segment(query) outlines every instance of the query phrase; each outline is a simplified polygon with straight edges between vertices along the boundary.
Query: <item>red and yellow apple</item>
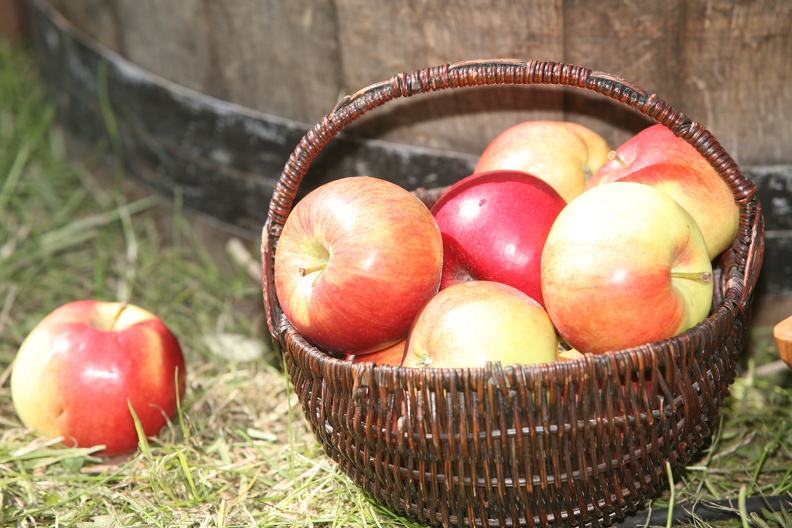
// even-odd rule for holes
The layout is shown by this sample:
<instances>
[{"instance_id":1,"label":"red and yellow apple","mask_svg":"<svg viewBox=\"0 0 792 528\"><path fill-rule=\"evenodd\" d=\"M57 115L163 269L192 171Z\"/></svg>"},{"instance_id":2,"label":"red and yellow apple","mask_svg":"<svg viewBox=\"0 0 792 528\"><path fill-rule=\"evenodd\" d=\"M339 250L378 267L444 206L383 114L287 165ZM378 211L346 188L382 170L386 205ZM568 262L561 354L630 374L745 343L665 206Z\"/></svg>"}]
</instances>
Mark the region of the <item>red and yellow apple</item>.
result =
<instances>
[{"instance_id":1,"label":"red and yellow apple","mask_svg":"<svg viewBox=\"0 0 792 528\"><path fill-rule=\"evenodd\" d=\"M15 359L11 379L12 402L24 425L39 435L50 438L62 437L66 445L84 447L105 446L100 455L115 455L132 451L138 446L138 438L130 406L138 417L146 436L155 436L177 412L177 398L183 396L185 388L185 363L178 340L160 319L150 312L136 306L113 302L82 300L63 305L46 316L29 334L23 342Z\"/></svg>"},{"instance_id":2,"label":"red and yellow apple","mask_svg":"<svg viewBox=\"0 0 792 528\"><path fill-rule=\"evenodd\" d=\"M442 241L439 229L430 211L419 199L394 183L365 175L336 180L318 187L296 204L285 222L275 253L274 280L277 296L286 317L307 341L328 350L353 355L382 349L406 337L415 314L439 289L442 267Z\"/></svg>"},{"instance_id":3,"label":"red and yellow apple","mask_svg":"<svg viewBox=\"0 0 792 528\"><path fill-rule=\"evenodd\" d=\"M644 129L619 147L612 156L612 160L603 165L587 183L588 189L615 181L643 183L664 191L686 209L696 221L706 241L711 261L734 242L739 226L739 207L734 200L734 195L721 176L689 143L678 137L663 125L657 124Z\"/></svg>"},{"instance_id":4,"label":"red and yellow apple","mask_svg":"<svg viewBox=\"0 0 792 528\"><path fill-rule=\"evenodd\" d=\"M610 148L606 141L597 133L585 126L573 122L536 120L523 122L506 129L488 145L477 162L474 173L485 172L496 170L519 170L530 173L547 182L568 202L584 191L586 180L606 162Z\"/></svg>"},{"instance_id":5,"label":"red and yellow apple","mask_svg":"<svg viewBox=\"0 0 792 528\"><path fill-rule=\"evenodd\" d=\"M542 304L540 277L541 254L548 233L556 217L567 203L547 182L521 171L502 170L476 174L466 177L455 184L444 193L431 209L442 234L443 246L443 272L441 289L469 280L483 280L499 282L515 287Z\"/></svg>"},{"instance_id":6,"label":"red and yellow apple","mask_svg":"<svg viewBox=\"0 0 792 528\"><path fill-rule=\"evenodd\" d=\"M570 346L583 353L598 353L632 347L674 336L705 319L711 307L713 292L712 268L704 239L693 217L668 195L650 186L629 182L616 182L590 189L568 204L558 217L549 233L542 258L542 286L546 308L559 333Z\"/></svg>"},{"instance_id":7,"label":"red and yellow apple","mask_svg":"<svg viewBox=\"0 0 792 528\"><path fill-rule=\"evenodd\" d=\"M532 364L549 362L557 360L558 346L556 332L546 312L535 300L513 287L492 281L472 281L459 283L442 290L427 303L416 318L408 337L406 353L402 365L406 367L464 368L484 366L486 362L499 362L505 366L515 364Z\"/></svg>"},{"instance_id":8,"label":"red and yellow apple","mask_svg":"<svg viewBox=\"0 0 792 528\"><path fill-rule=\"evenodd\" d=\"M366 354L348 355L345 359L356 363L371 362L380 365L388 365L397 366L401 365L406 349L406 338L405 338L383 349Z\"/></svg>"}]
</instances>

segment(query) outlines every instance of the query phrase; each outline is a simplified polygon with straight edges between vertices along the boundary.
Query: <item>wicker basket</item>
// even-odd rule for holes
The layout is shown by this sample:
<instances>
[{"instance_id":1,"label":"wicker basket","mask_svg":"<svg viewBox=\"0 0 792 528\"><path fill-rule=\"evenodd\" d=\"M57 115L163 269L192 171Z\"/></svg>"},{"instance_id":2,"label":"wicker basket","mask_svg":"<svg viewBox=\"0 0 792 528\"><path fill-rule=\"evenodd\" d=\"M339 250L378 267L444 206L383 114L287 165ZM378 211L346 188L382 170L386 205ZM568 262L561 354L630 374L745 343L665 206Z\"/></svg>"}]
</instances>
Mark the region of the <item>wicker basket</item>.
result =
<instances>
[{"instance_id":1,"label":"wicker basket","mask_svg":"<svg viewBox=\"0 0 792 528\"><path fill-rule=\"evenodd\" d=\"M685 464L712 432L722 403L734 379L738 356L745 344L752 297L763 254L764 229L755 187L708 131L652 93L612 75L562 63L501 59L464 62L404 73L346 97L303 138L286 164L271 202L262 238L263 289L268 325L314 432L329 457L366 492L392 509L427 524L455 526L604 526L640 507L665 484L666 464L673 468ZM294 202L299 185L315 157L334 136L365 113L394 99L437 90L499 84L553 84L587 89L619 101L662 124L690 143L725 178L741 208L738 238L714 266L716 281L712 314L704 322L674 338L618 352L543 365L503 367L498 363L475 369L411 369L341 361L310 345L285 319L275 294L273 279L274 255L281 230ZM417 189L415 193L430 206L442 191Z\"/></svg>"}]
</instances>

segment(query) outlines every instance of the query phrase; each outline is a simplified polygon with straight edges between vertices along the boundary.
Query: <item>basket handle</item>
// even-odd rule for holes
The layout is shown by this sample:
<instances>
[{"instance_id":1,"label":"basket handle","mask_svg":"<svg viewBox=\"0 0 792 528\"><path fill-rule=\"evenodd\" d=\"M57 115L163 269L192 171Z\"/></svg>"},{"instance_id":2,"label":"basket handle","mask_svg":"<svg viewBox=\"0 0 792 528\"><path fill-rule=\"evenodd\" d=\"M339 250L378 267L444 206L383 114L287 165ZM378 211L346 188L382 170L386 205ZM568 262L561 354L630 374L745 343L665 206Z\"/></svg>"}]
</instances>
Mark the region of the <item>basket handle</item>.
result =
<instances>
[{"instance_id":1,"label":"basket handle","mask_svg":"<svg viewBox=\"0 0 792 528\"><path fill-rule=\"evenodd\" d=\"M750 233L747 237L749 241L748 247L746 253L743 281L743 288L741 298L741 302L744 306L749 301L755 289L763 262L765 242L764 231L764 219L762 213L761 203L758 198L754 197L751 208L743 208L743 210L748 209L753 215L753 221L750 225Z\"/></svg>"},{"instance_id":2,"label":"basket handle","mask_svg":"<svg viewBox=\"0 0 792 528\"><path fill-rule=\"evenodd\" d=\"M564 63L532 60L506 59L489 59L457 62L395 75L390 80L373 84L345 97L304 136L288 159L273 193L262 235L262 282L267 320L273 336L281 330L278 320L281 316L272 281L274 252L281 231L294 203L300 184L317 155L331 139L366 113L396 98L452 88L492 85L522 85L549 84L586 89L607 96L639 111L644 115L665 126L692 145L718 172L729 186L742 210L750 209L749 203L755 203L756 185L745 177L733 159L705 127L695 122L654 94L631 82L611 74ZM749 212L742 223L752 250L741 256L743 261L754 259L761 254L761 249L754 237L762 232L755 229L755 216ZM747 286L742 292L743 301L753 290L755 278L745 276Z\"/></svg>"}]
</instances>

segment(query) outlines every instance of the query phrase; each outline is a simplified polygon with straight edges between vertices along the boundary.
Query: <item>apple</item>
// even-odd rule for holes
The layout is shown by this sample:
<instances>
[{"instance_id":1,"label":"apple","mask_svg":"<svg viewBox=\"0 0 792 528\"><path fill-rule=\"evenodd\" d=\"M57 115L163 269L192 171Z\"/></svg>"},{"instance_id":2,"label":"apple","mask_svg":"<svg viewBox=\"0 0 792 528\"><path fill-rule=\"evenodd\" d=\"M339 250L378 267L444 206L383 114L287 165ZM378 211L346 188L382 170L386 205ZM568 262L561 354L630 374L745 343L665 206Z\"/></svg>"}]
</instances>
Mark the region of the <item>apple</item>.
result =
<instances>
[{"instance_id":1,"label":"apple","mask_svg":"<svg viewBox=\"0 0 792 528\"><path fill-rule=\"evenodd\" d=\"M161 320L149 311L130 304L89 300L79 300L61 306L45 317L29 334L20 347L15 360L11 377L11 391L13 404L24 425L39 435L50 438L62 437L65 445L83 447L105 446L98 454L110 456L134 451L139 443L130 406L134 410L147 437L156 435L177 412L177 398L183 396L185 388L185 363L178 340Z\"/></svg>"},{"instance_id":2,"label":"apple","mask_svg":"<svg viewBox=\"0 0 792 528\"><path fill-rule=\"evenodd\" d=\"M464 368L484 366L486 362L498 361L505 366L515 364L534 364L556 361L558 351L558 343L555 330L545 310L533 299L514 287L491 281L473 281L459 283L442 290L427 303L416 318L408 337L406 353L402 365L415 368L426 367Z\"/></svg>"},{"instance_id":3,"label":"apple","mask_svg":"<svg viewBox=\"0 0 792 528\"><path fill-rule=\"evenodd\" d=\"M442 234L443 244L443 272L441 289L460 282L472 280L485 280L499 282L515 287L542 304L540 277L541 253L548 233L556 217L567 203L547 182L521 171L502 170L470 175L450 187L431 208Z\"/></svg>"},{"instance_id":4,"label":"apple","mask_svg":"<svg viewBox=\"0 0 792 528\"><path fill-rule=\"evenodd\" d=\"M355 355L382 349L406 337L415 314L439 290L442 268L442 240L438 226L430 211L418 198L394 183L365 175L339 179L318 187L298 202L285 222L275 253L274 270L275 289L284 314L302 336L315 345L336 352Z\"/></svg>"},{"instance_id":5,"label":"apple","mask_svg":"<svg viewBox=\"0 0 792 528\"><path fill-rule=\"evenodd\" d=\"M691 145L662 125L658 124L644 129L622 145L611 155L613 159L602 166L587 183L588 189L607 183L617 181L642 183L659 189L667 193L688 211L696 221L706 241L711 261L732 244L737 234L739 225L739 207L735 202L733 193L720 175Z\"/></svg>"},{"instance_id":6,"label":"apple","mask_svg":"<svg viewBox=\"0 0 792 528\"><path fill-rule=\"evenodd\" d=\"M397 366L401 365L406 349L406 338L405 338L384 349L365 354L351 355L346 356L346 360L357 363L370 362L380 365L388 365Z\"/></svg>"},{"instance_id":7,"label":"apple","mask_svg":"<svg viewBox=\"0 0 792 528\"><path fill-rule=\"evenodd\" d=\"M547 311L562 338L573 348L583 353L599 353L636 346L670 337L688 329L706 318L711 307L713 292L712 269L703 237L691 215L668 195L650 186L631 182L615 182L588 190L568 204L558 217L547 238L541 264L542 287Z\"/></svg>"},{"instance_id":8,"label":"apple","mask_svg":"<svg viewBox=\"0 0 792 528\"><path fill-rule=\"evenodd\" d=\"M568 202L584 191L586 180L606 162L610 147L606 141L597 133L585 126L572 122L535 120L523 122L506 129L487 146L477 162L474 173L496 170L521 170L532 174L547 182Z\"/></svg>"}]
</instances>

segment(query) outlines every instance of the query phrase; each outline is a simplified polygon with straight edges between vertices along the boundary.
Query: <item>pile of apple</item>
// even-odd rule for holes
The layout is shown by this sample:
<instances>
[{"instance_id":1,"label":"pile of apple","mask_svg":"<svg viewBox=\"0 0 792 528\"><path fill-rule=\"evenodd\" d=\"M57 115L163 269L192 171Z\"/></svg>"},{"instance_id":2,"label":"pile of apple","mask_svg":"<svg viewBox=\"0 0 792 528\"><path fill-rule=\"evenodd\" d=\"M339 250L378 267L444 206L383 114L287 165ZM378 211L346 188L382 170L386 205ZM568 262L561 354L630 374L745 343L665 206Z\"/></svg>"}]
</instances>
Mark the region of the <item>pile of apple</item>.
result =
<instances>
[{"instance_id":1,"label":"pile of apple","mask_svg":"<svg viewBox=\"0 0 792 528\"><path fill-rule=\"evenodd\" d=\"M644 129L613 152L604 139L586 127L569 122L529 121L506 130L485 149L473 174L447 189L430 210L410 192L381 179L361 175L334 181L317 188L296 204L284 225L275 254L274 283L283 312L302 336L318 347L351 360L414 367L478 367L491 360L509 364L532 364L632 347L674 336L704 320L710 312L713 294L712 260L731 245L738 231L739 209L725 181L692 147L660 124Z\"/></svg>"}]
</instances>

